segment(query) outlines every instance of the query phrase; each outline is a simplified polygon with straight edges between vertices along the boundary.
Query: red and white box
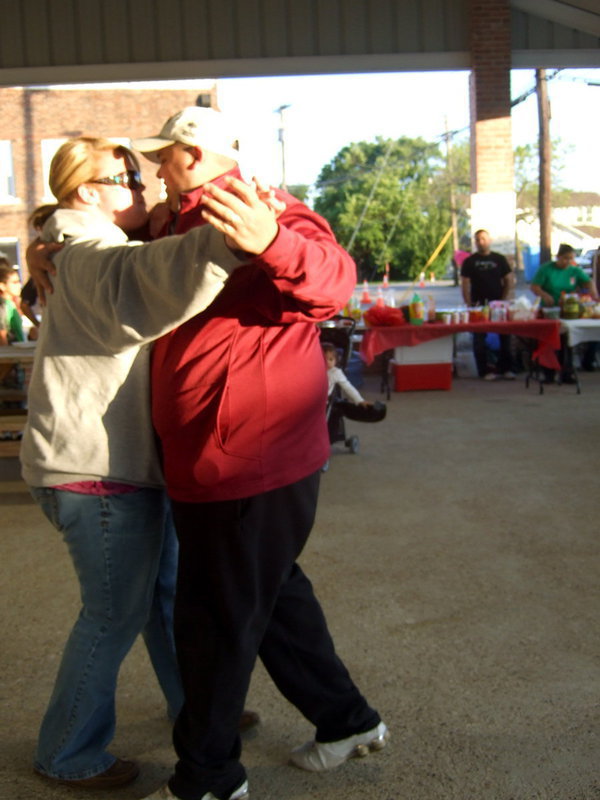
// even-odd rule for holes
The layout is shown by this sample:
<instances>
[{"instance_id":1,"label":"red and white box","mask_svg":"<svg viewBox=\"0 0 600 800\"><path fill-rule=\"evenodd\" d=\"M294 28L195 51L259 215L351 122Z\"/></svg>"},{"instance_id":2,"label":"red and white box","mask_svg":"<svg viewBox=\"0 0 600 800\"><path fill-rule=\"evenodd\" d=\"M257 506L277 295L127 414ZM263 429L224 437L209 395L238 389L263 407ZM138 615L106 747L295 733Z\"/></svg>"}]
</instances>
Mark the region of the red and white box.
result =
<instances>
[{"instance_id":1,"label":"red and white box","mask_svg":"<svg viewBox=\"0 0 600 800\"><path fill-rule=\"evenodd\" d=\"M443 390L450 390L452 383L453 338L449 336L428 341L411 347L406 346L394 348L394 359L390 361L392 384L395 391Z\"/></svg>"}]
</instances>

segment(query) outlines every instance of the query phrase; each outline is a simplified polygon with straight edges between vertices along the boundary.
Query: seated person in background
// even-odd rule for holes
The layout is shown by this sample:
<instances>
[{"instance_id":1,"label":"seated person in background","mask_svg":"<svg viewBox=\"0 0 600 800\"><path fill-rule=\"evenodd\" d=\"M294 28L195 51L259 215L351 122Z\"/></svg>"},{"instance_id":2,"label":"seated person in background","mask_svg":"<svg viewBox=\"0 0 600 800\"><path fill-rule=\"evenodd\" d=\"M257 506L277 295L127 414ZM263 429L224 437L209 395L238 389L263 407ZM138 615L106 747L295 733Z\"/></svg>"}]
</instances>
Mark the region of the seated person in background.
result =
<instances>
[{"instance_id":1,"label":"seated person in background","mask_svg":"<svg viewBox=\"0 0 600 800\"><path fill-rule=\"evenodd\" d=\"M18 269L11 264L6 256L2 255L0 258L0 267L4 267L8 270L5 290L5 294L14 304L20 313L20 304L21 282L20 275Z\"/></svg>"},{"instance_id":2,"label":"seated person in background","mask_svg":"<svg viewBox=\"0 0 600 800\"><path fill-rule=\"evenodd\" d=\"M575 251L573 247L564 243L559 246L555 260L542 264L534 275L530 288L533 293L541 298L543 307L559 306L562 293L588 293L594 300L598 300L598 292L592 280L585 271L575 265ZM559 360L562 366L561 373L561 381L567 383L574 382L565 335L561 336L561 350L559 354ZM547 381L552 382L554 378L554 370L545 370Z\"/></svg>"},{"instance_id":3,"label":"seated person in background","mask_svg":"<svg viewBox=\"0 0 600 800\"><path fill-rule=\"evenodd\" d=\"M10 343L14 341L24 341L24 336L21 318L18 308L12 299L16 291L17 298L20 293L20 280L18 271L13 267L9 265L3 257L0 261L0 304L2 308L0 311L0 329L5 328L7 341L2 343Z\"/></svg>"},{"instance_id":4,"label":"seated person in background","mask_svg":"<svg viewBox=\"0 0 600 800\"><path fill-rule=\"evenodd\" d=\"M8 332L6 314L6 308L4 299L0 297L0 346L4 346L8 345ZM0 376L2 375L2 371L0 367Z\"/></svg>"},{"instance_id":5,"label":"seated person in background","mask_svg":"<svg viewBox=\"0 0 600 800\"><path fill-rule=\"evenodd\" d=\"M344 372L338 365L339 361L337 348L331 343L326 342L321 344L327 369L328 387L328 429L331 442L336 442L339 422L344 415L355 421L370 422L376 422L382 420L386 413L386 405L380 402L373 403L366 401L348 379ZM345 399L331 398L336 386L339 387L341 393Z\"/></svg>"},{"instance_id":6,"label":"seated person in background","mask_svg":"<svg viewBox=\"0 0 600 800\"><path fill-rule=\"evenodd\" d=\"M18 322L14 323L16 328L21 322L21 337L20 341L28 338L32 340L37 339L37 327L40 323L39 318L31 308L37 303L37 292L31 277L22 288L19 271L9 263L5 257L0 257L0 273L7 276L5 289L3 296L7 297L13 304L18 314ZM23 326L23 316L32 322L32 328L27 323L24 331Z\"/></svg>"},{"instance_id":7,"label":"seated person in background","mask_svg":"<svg viewBox=\"0 0 600 800\"><path fill-rule=\"evenodd\" d=\"M338 353L336 347L332 344L323 342L322 347L327 368L328 386L328 395L330 397L336 385L339 387L344 397L353 404L367 407L371 404L364 400L356 388L350 382L343 371L338 365Z\"/></svg>"},{"instance_id":8,"label":"seated person in background","mask_svg":"<svg viewBox=\"0 0 600 800\"><path fill-rule=\"evenodd\" d=\"M575 265L575 251L573 247L567 244L560 244L555 260L542 264L535 274L530 286L532 292L541 298L543 306L548 307L559 306L562 292L567 293L584 292L589 294L594 299L598 300L598 293L591 278L579 267Z\"/></svg>"},{"instance_id":9,"label":"seated person in background","mask_svg":"<svg viewBox=\"0 0 600 800\"><path fill-rule=\"evenodd\" d=\"M18 271L10 265L7 259L3 257L0 260L0 345L9 345L16 341L24 341L24 335L20 313L12 298L15 292L20 292L20 280ZM0 365L0 384L3 388L13 390L24 390L24 373L20 366L13 364ZM12 407L12 401L7 401L9 406Z\"/></svg>"}]
</instances>

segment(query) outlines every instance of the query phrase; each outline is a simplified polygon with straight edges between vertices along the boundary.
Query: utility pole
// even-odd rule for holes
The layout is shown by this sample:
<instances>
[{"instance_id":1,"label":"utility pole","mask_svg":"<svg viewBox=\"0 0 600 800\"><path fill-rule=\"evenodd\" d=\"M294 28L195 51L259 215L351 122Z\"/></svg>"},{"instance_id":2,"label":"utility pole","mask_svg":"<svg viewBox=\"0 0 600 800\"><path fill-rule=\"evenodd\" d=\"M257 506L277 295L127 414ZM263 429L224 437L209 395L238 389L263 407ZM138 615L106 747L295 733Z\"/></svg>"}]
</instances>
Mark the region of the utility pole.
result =
<instances>
[{"instance_id":1,"label":"utility pole","mask_svg":"<svg viewBox=\"0 0 600 800\"><path fill-rule=\"evenodd\" d=\"M551 259L551 144L549 128L549 123L551 116L548 95L546 69L536 69L536 86L539 126L539 211L540 233L540 264L547 262Z\"/></svg>"},{"instance_id":2,"label":"utility pole","mask_svg":"<svg viewBox=\"0 0 600 800\"><path fill-rule=\"evenodd\" d=\"M448 120L445 116L445 131L446 153L447 162L446 167L447 176L449 181L449 194L451 214L451 221L453 241L453 255L458 249L458 231L456 205L455 190L455 179L453 167L453 163L451 157L451 138L448 126Z\"/></svg>"},{"instance_id":3,"label":"utility pole","mask_svg":"<svg viewBox=\"0 0 600 800\"><path fill-rule=\"evenodd\" d=\"M280 188L287 191L286 176L285 147L285 127L284 112L291 106L288 104L286 105L282 105L274 111L280 115L280 125L278 133L279 141L281 145L281 179Z\"/></svg>"}]
</instances>

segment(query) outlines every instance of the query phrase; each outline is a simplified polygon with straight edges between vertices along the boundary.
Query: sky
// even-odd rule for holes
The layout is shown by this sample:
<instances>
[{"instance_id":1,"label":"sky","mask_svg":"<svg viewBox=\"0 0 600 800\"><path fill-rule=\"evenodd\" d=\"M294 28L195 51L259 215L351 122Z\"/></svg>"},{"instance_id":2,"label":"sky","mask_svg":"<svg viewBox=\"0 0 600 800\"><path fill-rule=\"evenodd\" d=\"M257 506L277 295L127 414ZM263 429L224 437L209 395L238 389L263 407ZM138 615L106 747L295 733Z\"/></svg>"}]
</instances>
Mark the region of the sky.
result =
<instances>
[{"instance_id":1,"label":"sky","mask_svg":"<svg viewBox=\"0 0 600 800\"><path fill-rule=\"evenodd\" d=\"M244 168L275 184L280 184L282 172L281 146L278 140L281 116L276 110L285 104L290 107L284 111L286 180L288 185L314 183L320 171L345 145L355 141L374 141L377 136L393 138L420 136L429 141L439 141L447 128L468 135L469 117L468 72L387 73L227 79L218 80L218 100L221 110L233 118L244 135L240 136ZM567 149L561 176L564 187L574 190L600 192L600 87L587 84L586 79L600 84L600 69L561 70L548 84L552 115L550 130L553 139L560 138ZM538 132L536 95L532 95L513 109L513 145L536 143ZM518 70L511 73L511 98L516 98L535 85L534 70Z\"/></svg>"}]
</instances>

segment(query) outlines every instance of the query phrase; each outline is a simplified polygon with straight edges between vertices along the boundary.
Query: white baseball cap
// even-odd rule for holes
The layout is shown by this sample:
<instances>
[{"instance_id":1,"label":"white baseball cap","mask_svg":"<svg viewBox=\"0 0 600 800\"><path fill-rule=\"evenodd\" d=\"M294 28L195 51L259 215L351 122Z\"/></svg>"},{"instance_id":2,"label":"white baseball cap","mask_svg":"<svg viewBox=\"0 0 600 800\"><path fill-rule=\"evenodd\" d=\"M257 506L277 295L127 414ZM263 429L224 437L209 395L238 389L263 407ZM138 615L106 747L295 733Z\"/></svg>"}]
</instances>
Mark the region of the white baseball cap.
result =
<instances>
[{"instance_id":1,"label":"white baseball cap","mask_svg":"<svg viewBox=\"0 0 600 800\"><path fill-rule=\"evenodd\" d=\"M149 159L158 162L157 151L169 146L177 142L206 149L230 158L239 162L239 155L236 138L231 131L224 115L214 109L194 106L188 106L167 120L159 134L152 137L135 139L131 139L131 147L145 155Z\"/></svg>"}]
</instances>

